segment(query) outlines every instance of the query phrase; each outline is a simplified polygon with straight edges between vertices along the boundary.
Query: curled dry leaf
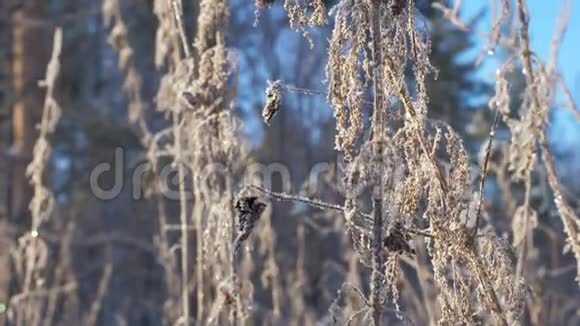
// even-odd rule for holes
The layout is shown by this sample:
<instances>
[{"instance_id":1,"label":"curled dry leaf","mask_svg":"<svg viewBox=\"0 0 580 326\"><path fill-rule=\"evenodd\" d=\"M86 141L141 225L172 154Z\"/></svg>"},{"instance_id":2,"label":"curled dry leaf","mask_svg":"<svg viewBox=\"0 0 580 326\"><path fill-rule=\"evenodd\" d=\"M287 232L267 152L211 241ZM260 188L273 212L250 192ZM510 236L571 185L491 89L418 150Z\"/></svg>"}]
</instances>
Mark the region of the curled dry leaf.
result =
<instances>
[{"instance_id":1,"label":"curled dry leaf","mask_svg":"<svg viewBox=\"0 0 580 326\"><path fill-rule=\"evenodd\" d=\"M280 109L280 105L282 101L282 93L281 95L282 87L281 82L278 80L273 82L268 81L268 86L265 91L266 95L266 102L263 109L262 115L265 123L269 125L271 120L276 113Z\"/></svg>"},{"instance_id":2,"label":"curled dry leaf","mask_svg":"<svg viewBox=\"0 0 580 326\"><path fill-rule=\"evenodd\" d=\"M233 246L233 250L234 254L238 252L243 242L248 239L255 227L255 223L259 220L267 204L258 201L258 197L252 196L249 197L242 197L238 199L235 205L235 209L237 213L238 223L238 235L235 240Z\"/></svg>"},{"instance_id":3,"label":"curled dry leaf","mask_svg":"<svg viewBox=\"0 0 580 326\"><path fill-rule=\"evenodd\" d=\"M414 254L415 250L409 245L412 235L404 229L401 223L397 222L393 226L389 233L384 240L384 246L387 250L391 252L402 253L407 253Z\"/></svg>"}]
</instances>

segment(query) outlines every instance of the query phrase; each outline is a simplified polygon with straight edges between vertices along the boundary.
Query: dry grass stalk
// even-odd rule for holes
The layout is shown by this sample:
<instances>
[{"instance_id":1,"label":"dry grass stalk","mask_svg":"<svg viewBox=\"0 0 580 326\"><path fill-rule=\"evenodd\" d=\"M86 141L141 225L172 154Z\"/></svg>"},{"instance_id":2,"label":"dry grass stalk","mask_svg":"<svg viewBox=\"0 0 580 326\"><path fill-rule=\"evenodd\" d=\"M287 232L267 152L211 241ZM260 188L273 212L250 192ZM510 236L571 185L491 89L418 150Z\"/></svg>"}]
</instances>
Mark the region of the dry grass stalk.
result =
<instances>
[{"instance_id":1,"label":"dry grass stalk","mask_svg":"<svg viewBox=\"0 0 580 326\"><path fill-rule=\"evenodd\" d=\"M63 34L61 29L56 29L54 34L52 54L47 67L45 78L40 85L46 89L45 99L39 129L39 137L34 147L32 160L27 168L27 172L34 194L30 203L31 221L30 232L26 233L18 239L18 245L12 253L12 257L18 274L24 277L20 282L20 293L11 300L14 304L8 312L11 320L18 325L30 324L35 326L41 322L42 314L42 308L45 304L45 297L35 298L30 294L46 289L44 270L48 264L48 244L39 236L42 225L48 222L53 213L55 203L53 195L49 189L44 184L44 180L47 166L50 162L50 158L52 149L48 138L55 131L61 115L61 110L54 97L56 84L60 71L60 57L62 49ZM14 301L17 296L21 300L26 300L26 304L19 305Z\"/></svg>"},{"instance_id":2,"label":"dry grass stalk","mask_svg":"<svg viewBox=\"0 0 580 326\"><path fill-rule=\"evenodd\" d=\"M98 319L99 313L102 308L102 303L105 296L110 283L113 271L113 266L109 261L104 268L97 288L97 292L94 300L91 306L87 317L84 324L90 326L96 325ZM110 248L107 249L110 250Z\"/></svg>"},{"instance_id":3,"label":"dry grass stalk","mask_svg":"<svg viewBox=\"0 0 580 326\"><path fill-rule=\"evenodd\" d=\"M395 301L398 291L396 284L396 256L402 252L412 252L406 230L417 229L410 217L420 212L418 202L422 197L428 203L423 213L430 226L428 247L434 269L435 280L443 293L439 296L442 312L441 321L451 323L471 323L478 319L488 320L489 316L473 307L482 306L493 315L498 324L510 324L519 318L525 293L522 279L516 274L513 260L509 259L509 246L504 246L500 238L485 236L482 241L474 237L479 227L485 181L490 162L493 140L500 114L496 115L484 155L479 193L473 194L470 188L470 170L467 153L459 136L449 127L431 121L426 118L428 106L424 83L426 75L434 71L428 60L429 40L418 32L413 11L415 6L411 0L405 8L397 1L369 1L343 0L336 7L336 22L331 41L327 71L329 86L328 98L334 110L337 121L337 149L343 151L352 162L349 171L348 195L344 207L325 203L316 200L271 192L260 188L254 188L275 199L303 202L318 208L343 211L357 251L371 263L371 295L368 304L375 324L382 324L385 299L384 291L388 288ZM362 130L363 93L373 82L374 98L372 133L374 141L359 147L359 141ZM405 110L404 126L399 130L391 130L387 125L398 116L389 114L385 104L387 99L397 99ZM520 176L525 179L531 168L528 154L513 162L513 166L522 167ZM404 68L408 63L413 66L415 92L409 91ZM506 285L499 283L497 276L500 268L504 279L518 285L516 290L508 293L504 291ZM440 159L443 153L448 158L449 173L442 171ZM364 198L372 203L372 213L364 213ZM485 248L502 249L501 254L494 256ZM498 21L506 20L508 9L502 7L502 15ZM506 106L498 96L498 113ZM493 44L500 40L494 28ZM384 266L385 258L391 266L387 271ZM417 189L415 194L409 196L408 189ZM477 290L477 297L471 296L472 290ZM396 134L389 140L389 133ZM528 126L538 127L535 122ZM384 20L392 23L383 25ZM394 146L385 147L387 142ZM386 242L382 241L384 231Z\"/></svg>"},{"instance_id":4,"label":"dry grass stalk","mask_svg":"<svg viewBox=\"0 0 580 326\"><path fill-rule=\"evenodd\" d=\"M166 0L155 0L153 10L159 23L156 33L155 46L155 63L158 68L160 68L168 64L179 61L180 41L179 31L174 28L174 24L172 24L174 13L172 3Z\"/></svg>"},{"instance_id":5,"label":"dry grass stalk","mask_svg":"<svg viewBox=\"0 0 580 326\"><path fill-rule=\"evenodd\" d=\"M33 151L34 156L32 161L27 169L27 173L31 180L31 184L34 189L34 196L31 202L30 207L33 218L32 223L31 233L38 235L40 224L48 220L53 209L54 201L48 189L43 184L46 166L49 162L51 151L51 147L47 138L55 131L61 115L61 111L54 97L55 88L60 69L60 56L62 49L62 29L57 29L54 34L53 47L53 52L47 68L45 80L42 82L42 86L46 88L46 92L42 118L40 124L40 130L39 137Z\"/></svg>"},{"instance_id":6,"label":"dry grass stalk","mask_svg":"<svg viewBox=\"0 0 580 326\"><path fill-rule=\"evenodd\" d=\"M181 227L180 249L181 257L181 298L182 314L180 318L184 325L190 325L190 296L189 292L190 286L189 280L190 276L189 265L189 230L187 229L188 223L188 205L185 192L185 167L183 163L185 161L182 157L184 152L182 139L183 135L181 128L183 124L182 121L183 117L177 112L173 112L172 116L174 145L174 163L177 167L178 186L179 196L179 219ZM181 8L181 1L172 0L172 6L174 10L175 23L176 29L180 31L180 35L182 42L182 50L184 51L186 59L190 58L191 54L190 47L185 34L181 17L182 13ZM198 319L202 318L203 314L203 305L198 304Z\"/></svg>"},{"instance_id":7,"label":"dry grass stalk","mask_svg":"<svg viewBox=\"0 0 580 326\"><path fill-rule=\"evenodd\" d=\"M554 194L554 202L559 212L564 225L564 229L567 234L567 245L566 249L572 251L576 257L577 265L577 275L576 280L580 285L580 219L566 201L563 192L562 187L558 179L552 154L548 144L546 123L549 110L550 98L550 94L545 94L541 91L546 89L546 83L550 81L550 75L546 76L543 69L534 69L532 62L532 53L530 49L528 30L529 17L526 3L522 0L518 0L517 4L520 27L520 38L522 46L521 53L521 58L525 71L528 90L527 89L529 111L536 116L533 126L538 129L530 134L534 136L534 142L538 141L542 150L542 156L548 175L548 181ZM548 68L547 75L551 72L550 66Z\"/></svg>"},{"instance_id":8,"label":"dry grass stalk","mask_svg":"<svg viewBox=\"0 0 580 326\"><path fill-rule=\"evenodd\" d=\"M135 54L129 43L128 30L126 25L125 25L119 0L103 0L102 9L105 26L110 27L108 41L113 48L118 51L119 55L118 63L119 67L125 74L125 80L123 84L123 89L127 96L129 104L129 119L131 123L138 123L142 129L146 127L143 117L144 105L141 93L142 91L142 80L135 62Z\"/></svg>"}]
</instances>

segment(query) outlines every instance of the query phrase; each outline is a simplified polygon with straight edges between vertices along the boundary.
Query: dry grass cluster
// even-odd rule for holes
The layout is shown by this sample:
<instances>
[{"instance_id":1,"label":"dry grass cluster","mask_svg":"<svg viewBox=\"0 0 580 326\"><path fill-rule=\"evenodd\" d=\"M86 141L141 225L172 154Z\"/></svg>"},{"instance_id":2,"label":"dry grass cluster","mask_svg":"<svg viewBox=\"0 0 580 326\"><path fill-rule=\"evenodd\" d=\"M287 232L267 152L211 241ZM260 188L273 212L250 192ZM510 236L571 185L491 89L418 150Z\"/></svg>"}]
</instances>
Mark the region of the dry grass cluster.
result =
<instances>
[{"instance_id":1,"label":"dry grass cluster","mask_svg":"<svg viewBox=\"0 0 580 326\"><path fill-rule=\"evenodd\" d=\"M469 159L460 137L445 124L427 119L429 103L426 94L425 80L428 75L438 73L429 61L430 44L428 30L421 28L412 1L371 1L343 0L333 9L335 23L329 48L329 60L327 68L328 100L333 108L337 123L336 149L343 152L349 162L346 179L346 197L343 209L347 230L362 261L372 268L369 298L363 298L366 307L346 319L361 314L376 325L382 324L384 309L390 301L398 311L400 266L398 260L402 253L413 253L408 244L411 234L425 237L427 255L438 294L440 312L431 317L444 324L473 324L493 321L503 325L519 323L529 291L522 270L518 270L513 246L494 234L491 224L481 231L483 192L496 127L500 118L507 124L511 137L506 162L509 173L507 183L521 182L526 186L524 203L514 211L514 245L522 252L521 242L534 223L536 214L530 206L531 176L536 166L538 145L541 150L550 186L567 235L568 247L578 257L578 218L564 198L547 141L546 128L557 78L553 62L545 65L532 57L528 35L528 14L525 1L518 1L516 9L519 34L513 36L520 48L498 72L496 94L489 107L497 112L481 163L480 186L476 193L472 189ZM520 60L526 79L523 101L516 117L511 113L509 84L504 76L516 60ZM499 25L508 19L510 9L508 1L502 3L501 15L494 24L490 41L494 48L500 38ZM363 139L365 111L372 115L370 128L371 139ZM458 3L454 10L438 5L455 22ZM372 108L364 101L370 89L373 94ZM412 66L413 82L409 84L407 71ZM292 22L297 12L287 8ZM320 203L312 202L313 206L322 208Z\"/></svg>"},{"instance_id":2,"label":"dry grass cluster","mask_svg":"<svg viewBox=\"0 0 580 326\"><path fill-rule=\"evenodd\" d=\"M119 68L126 76L123 87L129 106L129 121L139 134L147 161L148 198L156 208L158 233L150 250L163 272L163 325L345 325L427 324L456 325L495 324L501 325L540 324L543 306L537 292L542 276L532 270L538 262L533 239L540 214L532 207L533 181L543 177L564 228L568 250L574 254L580 274L580 221L561 184L547 138L548 117L559 87L565 87L556 69L556 57L565 22L556 34L550 59L545 63L530 49L528 11L524 0L509 8L509 1L495 1L499 6L487 41L492 49L502 45L511 50L507 60L497 72L494 95L488 107L495 115L488 139L483 142L478 168L472 166L461 136L444 122L430 119L426 80L438 74L429 60L431 45L428 23L416 12L414 0L341 0L329 10L322 0L283 2L291 28L301 31L313 46L309 30L334 22L328 48L326 96L336 119L335 149L345 156L344 196L335 196L335 204L314 198L322 193L305 183L301 196L275 192L260 185L249 147L241 139L240 122L233 111L237 67L234 52L225 44L231 5L228 0L201 0L195 36L187 33L182 0L154 0L154 13L158 21L155 48L155 67L164 72L156 98L156 111L165 118L163 128L149 128L142 84L119 0L104 0L102 10L111 45L118 54ZM44 223L55 215L54 197L42 179L51 152L47 136L53 132L61 114L52 90L58 74L62 35L58 30L44 86L47 90L43 117L29 175L34 191L31 207L32 229L19 239L13 253L19 293L11 298L8 315L13 325L51 325L60 305L75 301L74 290L79 285L59 279L59 271L70 268L69 253L75 224L71 222L58 248L60 260L52 264L45 238L39 235ZM324 264L320 284L329 284L334 271L341 284L337 294L323 288L325 314L308 307L305 297L309 289L305 258L309 249L305 234L305 226L336 236L342 264ZM297 208L312 207L298 227L295 270L280 271L273 220L273 201L293 202ZM489 217L484 196L486 178L494 177L511 218L506 238ZM294 90L279 80L268 83L262 116L268 127L283 105L283 93ZM104 267L83 324L97 325L102 302L114 274L112 263ZM168 163L176 169L177 208L171 210L163 196L162 170ZM520 105L514 111L509 73L521 68L526 81ZM435 4L451 21L467 29L457 16L460 0L453 9ZM509 140L494 139L500 123L509 130ZM254 5L262 11L276 5L275 1L256 1ZM501 35L500 29L512 16L514 30ZM515 185L523 185L523 196L519 199ZM337 186L329 176L327 189Z\"/></svg>"}]
</instances>

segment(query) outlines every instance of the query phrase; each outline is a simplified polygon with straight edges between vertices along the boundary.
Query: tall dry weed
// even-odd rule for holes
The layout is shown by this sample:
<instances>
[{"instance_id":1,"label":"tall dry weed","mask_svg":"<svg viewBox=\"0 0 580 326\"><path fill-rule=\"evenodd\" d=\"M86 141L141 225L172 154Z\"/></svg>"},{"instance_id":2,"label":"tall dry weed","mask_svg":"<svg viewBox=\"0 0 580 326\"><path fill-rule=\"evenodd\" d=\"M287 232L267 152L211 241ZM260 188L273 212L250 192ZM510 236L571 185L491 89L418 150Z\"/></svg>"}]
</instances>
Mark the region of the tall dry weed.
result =
<instances>
[{"instance_id":1,"label":"tall dry weed","mask_svg":"<svg viewBox=\"0 0 580 326\"><path fill-rule=\"evenodd\" d=\"M578 218L565 199L547 139L546 127L554 93L555 64L544 66L529 47L528 24L529 16L524 0L517 1L519 42L508 42L511 46L518 44L526 84L522 106L515 119L510 112L509 83L504 77L516 58L511 58L498 72L495 97L490 101L491 108L497 111L481 163L479 190L473 192L471 182L473 172L460 136L444 123L428 120L429 99L426 94L425 78L437 71L429 62L430 43L428 31L415 13L414 2L384 1L342 0L334 7L335 23L329 47L329 60L327 68L328 100L333 109L337 124L336 149L344 153L349 164L346 179L347 194L344 204L337 206L306 198L274 193L264 189L254 188L268 197L306 203L318 208L336 210L345 214L347 230L362 260L372 269L368 298L363 298L367 308L351 313L378 325L384 322L383 314L389 302L398 310L400 266L397 256L413 253L408 244L411 234L425 237L434 280L439 290L439 322L446 324L468 324L494 321L500 325L518 324L528 293L524 275L519 271L514 249L508 242L488 231L481 233L483 214L483 191L494 145L495 130L501 116L510 130L509 168L513 182L522 181L526 187L524 205L516 209L517 225L522 227L514 234L515 239L522 239L520 232L531 232L527 225L534 225L535 213L530 206L531 176L536 167L537 147L541 149L549 183L567 234L568 249L575 253L578 262ZM507 0L497 4L500 16L494 16L489 48L491 54L501 39L500 26L508 20L511 9ZM286 6L292 27L304 30L307 10ZM460 4L459 0L452 10L437 4L447 17L460 24L456 16ZM365 139L365 111L371 114L370 139ZM364 99L370 91L373 96L372 106ZM407 69L412 66L412 83L408 79ZM336 315L335 304L331 314Z\"/></svg>"},{"instance_id":2,"label":"tall dry weed","mask_svg":"<svg viewBox=\"0 0 580 326\"><path fill-rule=\"evenodd\" d=\"M291 28L302 32L312 46L311 29L334 22L328 48L326 96L336 120L335 149L345 156L344 196L325 196L338 185L328 176L322 190L302 187L307 196L273 192L260 185L248 146L240 138L241 123L233 111L237 67L234 52L225 44L231 6L228 0L201 0L193 40L185 20L182 0L154 0L154 10L158 23L155 41L155 65L163 74L156 99L156 108L165 119L163 126L150 132L141 93L142 83L119 0L104 0L102 9L111 44L118 53L119 67L125 74L123 87L129 103L129 121L139 127L152 181L148 190L158 207L158 232L153 249L163 270L163 323L188 325L325 324L481 324L520 325L524 310L535 325L546 319L543 298L536 292L546 277L560 270L529 272L540 263L533 239L542 231L558 241L558 234L540 223L541 209L533 205L534 196L550 197L564 226L566 246L580 264L580 223L558 174L547 136L549 116L558 89L570 96L557 71L556 57L567 24L564 18L555 34L549 61L544 62L530 49L528 9L524 0L511 7L509 1L493 1L492 30L484 36L491 54L501 45L512 51L498 71L495 92L488 105L495 115L488 138L483 143L477 167L473 167L461 136L445 123L430 119L426 81L438 73L429 60L431 45L429 25L416 9L414 0L341 0L330 10L321 0L283 2ZM9 316L21 325L52 324L63 302L75 302L74 295L62 302L62 293L73 293L79 285L74 279L58 275L69 267L75 222L69 222L60 245L57 263L50 261L50 247L40 230L54 212L54 197L42 181L51 151L48 138L54 131L60 115L53 91L59 68L58 60L62 35L58 31L45 82L47 92L40 132L29 174L35 193L31 206L32 229L20 238L13 255L20 293L12 298ZM318 216L305 209L295 216L303 218L297 228L296 259L291 270L281 270L271 208L273 200L299 203L323 212ZM309 247L307 230L339 236L341 264L322 263L320 280L307 273ZM484 194L486 178L494 176L508 218L509 234L507 240L489 216ZM311 96L320 92L291 87L278 80L267 85L263 117L267 125L276 118L283 102L283 91L300 91ZM111 263L105 264L83 324L96 325L115 269ZM312 283L327 285L319 302L328 304L328 312L321 321L305 295ZM176 170L177 204L165 200L161 172L167 163ZM526 80L521 103L515 112L510 72L522 71ZM440 4L433 5L464 30L470 28L457 17L462 1L456 1L452 9ZM509 132L509 141L495 139L497 129L504 126ZM270 8L277 1L255 1L259 10ZM255 298L267 290L267 306ZM502 26L509 23L516 27L505 33ZM314 197L337 198L333 204ZM544 187L538 191L538 175ZM523 195L513 189L522 185ZM55 265L53 274L45 271Z\"/></svg>"}]
</instances>

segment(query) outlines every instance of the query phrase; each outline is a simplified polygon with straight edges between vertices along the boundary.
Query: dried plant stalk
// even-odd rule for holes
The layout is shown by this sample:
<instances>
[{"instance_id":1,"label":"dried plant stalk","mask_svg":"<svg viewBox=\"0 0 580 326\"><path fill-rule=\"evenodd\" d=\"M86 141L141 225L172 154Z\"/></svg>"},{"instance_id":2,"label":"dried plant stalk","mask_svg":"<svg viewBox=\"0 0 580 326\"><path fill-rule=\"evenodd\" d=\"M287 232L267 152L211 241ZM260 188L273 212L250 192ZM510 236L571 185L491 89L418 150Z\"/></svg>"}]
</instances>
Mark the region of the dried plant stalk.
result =
<instances>
[{"instance_id":1,"label":"dried plant stalk","mask_svg":"<svg viewBox=\"0 0 580 326\"><path fill-rule=\"evenodd\" d=\"M30 230L18 239L18 247L11 253L16 266L17 275L23 275L20 292L13 298L26 299L27 303L23 305L14 304L11 308L10 315L15 316L12 321L18 324L40 324L42 316L42 308L44 304L44 299L33 299L32 292L44 290L43 277L43 270L48 262L48 244L39 236L41 227L44 223L48 222L54 211L54 198L49 188L44 185L44 180L47 166L50 162L50 157L52 149L48 138L55 131L61 115L61 110L54 97L56 84L61 69L60 57L62 49L63 35L62 31L59 27L54 33L52 54L46 70L45 79L40 83L46 90L45 99L39 129L39 136L34 147L32 160L26 171L33 189L33 197L30 202L31 222Z\"/></svg>"},{"instance_id":2,"label":"dried plant stalk","mask_svg":"<svg viewBox=\"0 0 580 326\"><path fill-rule=\"evenodd\" d=\"M99 313L101 309L103 300L109 286L113 271L113 266L109 261L105 266L97 288L97 292L94 300L90 308L88 316L84 323L86 325L91 326L96 325L98 319Z\"/></svg>"},{"instance_id":3,"label":"dried plant stalk","mask_svg":"<svg viewBox=\"0 0 580 326\"><path fill-rule=\"evenodd\" d=\"M130 46L127 27L124 21L119 0L103 0L102 9L105 25L110 27L108 41L114 49L118 51L119 55L118 64L120 69L126 74L123 89L128 97L129 107L129 120L133 123L139 123L140 127L146 130L146 126L143 117L144 105L142 97L142 78L136 66L134 49Z\"/></svg>"},{"instance_id":4,"label":"dried plant stalk","mask_svg":"<svg viewBox=\"0 0 580 326\"><path fill-rule=\"evenodd\" d=\"M526 3L522 0L518 0L517 4L519 21L520 22L521 58L524 66L531 106L530 111L538 115L535 126L539 131L539 135L532 133L539 142L542 150L542 157L545 164L548 175L548 181L554 193L554 202L564 225L564 229L567 235L567 248L574 253L577 263L577 275L576 280L580 285L580 219L566 201L563 194L562 187L556 173L554 161L548 144L547 135L547 129L544 122L547 118L548 106L549 102L541 92L543 79L541 75L537 76L533 66L532 62L528 30L529 17Z\"/></svg>"}]
</instances>

